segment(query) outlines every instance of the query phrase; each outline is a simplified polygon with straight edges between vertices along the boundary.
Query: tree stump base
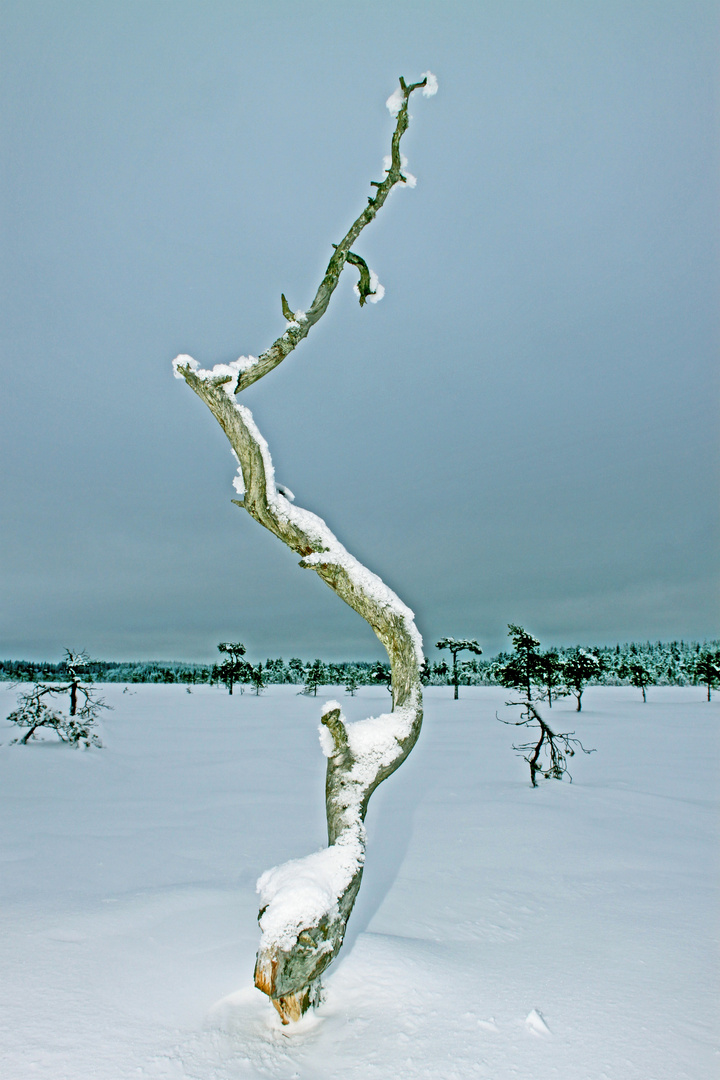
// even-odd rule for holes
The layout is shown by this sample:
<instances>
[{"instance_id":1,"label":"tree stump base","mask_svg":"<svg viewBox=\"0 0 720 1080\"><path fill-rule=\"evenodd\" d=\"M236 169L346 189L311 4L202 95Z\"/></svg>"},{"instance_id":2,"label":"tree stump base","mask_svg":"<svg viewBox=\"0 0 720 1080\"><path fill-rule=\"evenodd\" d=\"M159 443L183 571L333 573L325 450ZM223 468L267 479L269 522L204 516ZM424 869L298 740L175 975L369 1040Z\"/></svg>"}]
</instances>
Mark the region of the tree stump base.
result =
<instances>
[{"instance_id":1,"label":"tree stump base","mask_svg":"<svg viewBox=\"0 0 720 1080\"><path fill-rule=\"evenodd\" d=\"M319 978L311 984L298 991L276 998L270 999L278 1013L283 1025L299 1021L308 1010L319 1005L321 997L321 984Z\"/></svg>"}]
</instances>

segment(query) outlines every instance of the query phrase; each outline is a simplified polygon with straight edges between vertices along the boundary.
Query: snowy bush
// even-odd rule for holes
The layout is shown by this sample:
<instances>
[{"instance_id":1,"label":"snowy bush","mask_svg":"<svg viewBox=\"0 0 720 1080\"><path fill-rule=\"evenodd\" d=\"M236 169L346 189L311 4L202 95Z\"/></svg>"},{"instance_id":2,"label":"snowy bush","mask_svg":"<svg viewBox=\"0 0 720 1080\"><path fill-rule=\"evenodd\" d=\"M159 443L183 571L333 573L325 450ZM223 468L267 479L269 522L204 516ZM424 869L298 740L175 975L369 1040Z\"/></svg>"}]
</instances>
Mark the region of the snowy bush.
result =
<instances>
[{"instance_id":1,"label":"snowy bush","mask_svg":"<svg viewBox=\"0 0 720 1080\"><path fill-rule=\"evenodd\" d=\"M102 708L108 708L99 698L86 703L78 714L71 716L51 708L43 699L44 695L58 693L63 689L36 684L32 689L19 695L17 708L9 714L8 720L19 727L28 729L23 736L12 740L12 744L26 744L37 737L36 733L40 728L55 732L61 741L76 746L102 746L102 742L94 730L97 712Z\"/></svg>"}]
</instances>

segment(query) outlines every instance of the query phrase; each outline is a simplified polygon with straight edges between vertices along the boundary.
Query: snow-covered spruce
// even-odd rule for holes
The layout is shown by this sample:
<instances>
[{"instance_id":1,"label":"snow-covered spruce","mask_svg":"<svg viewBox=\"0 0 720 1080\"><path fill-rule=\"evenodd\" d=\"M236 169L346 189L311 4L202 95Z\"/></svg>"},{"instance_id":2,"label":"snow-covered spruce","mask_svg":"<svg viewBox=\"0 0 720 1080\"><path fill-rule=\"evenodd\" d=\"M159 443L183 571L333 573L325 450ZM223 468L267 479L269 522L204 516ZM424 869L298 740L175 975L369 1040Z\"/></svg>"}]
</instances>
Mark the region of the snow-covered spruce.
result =
<instances>
[{"instance_id":1,"label":"snow-covered spruce","mask_svg":"<svg viewBox=\"0 0 720 1080\"><path fill-rule=\"evenodd\" d=\"M208 406L226 433L240 467L233 486L241 497L234 502L300 555L300 566L312 569L349 605L367 621L387 650L391 666L392 712L352 724L346 722L336 701L327 703L322 715L322 748L327 757L326 804L329 848L268 871L259 879L261 940L255 968L255 984L271 998L284 1023L298 1019L319 998L319 977L340 949L361 880L365 856L365 816L371 792L403 762L418 738L422 720L422 695L420 671L423 661L422 642L410 610L383 581L349 553L319 516L293 504L292 492L276 483L269 449L248 408L236 401L235 395L278 365L299 343L323 315L346 263L360 271L359 304L381 300L384 290L363 258L350 249L366 225L373 220L395 184L407 182L399 143L408 125L408 99L420 87L426 95L436 92L437 82L428 72L421 82L408 85L401 78L393 113L397 118L385 179L374 183L375 193L335 250L308 312L293 312L283 294L280 301L287 325L282 335L260 357L246 357L205 371L189 356L178 356L173 363L174 370Z\"/></svg>"}]
</instances>

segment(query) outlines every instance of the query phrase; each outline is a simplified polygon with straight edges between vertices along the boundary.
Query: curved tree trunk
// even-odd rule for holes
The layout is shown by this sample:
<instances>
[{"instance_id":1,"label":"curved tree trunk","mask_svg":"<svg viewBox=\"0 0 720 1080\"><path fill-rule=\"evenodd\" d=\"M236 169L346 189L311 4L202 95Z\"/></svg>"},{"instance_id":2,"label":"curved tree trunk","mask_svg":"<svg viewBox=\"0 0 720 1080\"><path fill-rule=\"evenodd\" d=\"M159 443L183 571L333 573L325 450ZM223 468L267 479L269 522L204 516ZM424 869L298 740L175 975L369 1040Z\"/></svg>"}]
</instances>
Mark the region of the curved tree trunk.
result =
<instances>
[{"instance_id":1,"label":"curved tree trunk","mask_svg":"<svg viewBox=\"0 0 720 1080\"><path fill-rule=\"evenodd\" d=\"M365 847L364 817L371 792L403 762L419 735L422 717L420 670L423 661L422 642L409 608L375 575L347 552L321 518L292 504L276 488L270 454L249 410L230 397L217 377L179 363L179 368L188 384L207 403L225 431L241 464L245 489L244 500L233 500L301 556L300 566L313 569L344 600L368 622L388 652L392 670L392 712L352 724L346 723L336 702L329 703L322 715L324 751L328 757L326 800L329 848L265 873L258 884L263 904L259 919L263 933L255 971L256 985L271 997L284 1021L298 1019L317 998L319 976L339 951L362 876Z\"/></svg>"},{"instance_id":2,"label":"curved tree trunk","mask_svg":"<svg viewBox=\"0 0 720 1080\"><path fill-rule=\"evenodd\" d=\"M409 86L403 80L387 106L398 117L392 139L390 165L382 182L374 183L376 192L336 249L309 311L293 313L282 296L283 312L290 326L260 358L249 357L205 371L189 356L176 357L174 371L206 403L225 432L240 465L244 497L234 501L300 556L300 566L314 570L342 599L367 621L388 652L392 671L392 712L352 724L346 722L337 702L327 702L322 714L321 745L328 759L326 789L328 848L304 858L292 861L263 874L258 883L262 906L259 917L262 934L255 970L255 984L271 998L284 1023L298 1019L319 997L321 973L338 953L362 877L365 852L364 820L370 795L403 762L419 736L422 719L421 667L423 660L422 642L412 613L384 583L347 552L320 517L294 505L275 481L270 452L248 408L236 402L235 395L278 365L307 334L326 309L346 261L360 269L360 304L373 295L373 279L364 261L349 249L362 230L375 216L394 184L406 182L401 170L400 140L408 125L407 105L410 94L420 87L427 96L435 92L438 83L429 72L423 81Z\"/></svg>"}]
</instances>

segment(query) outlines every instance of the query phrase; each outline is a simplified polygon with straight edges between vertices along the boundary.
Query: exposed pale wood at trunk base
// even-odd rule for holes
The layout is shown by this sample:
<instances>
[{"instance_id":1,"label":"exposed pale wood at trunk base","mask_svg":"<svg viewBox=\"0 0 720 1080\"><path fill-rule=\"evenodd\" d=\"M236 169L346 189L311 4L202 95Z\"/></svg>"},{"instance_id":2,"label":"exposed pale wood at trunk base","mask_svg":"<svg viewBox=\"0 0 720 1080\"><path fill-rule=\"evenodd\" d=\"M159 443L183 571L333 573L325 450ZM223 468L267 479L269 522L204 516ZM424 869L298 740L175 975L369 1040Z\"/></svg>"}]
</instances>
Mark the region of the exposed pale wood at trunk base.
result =
<instances>
[{"instance_id":1,"label":"exposed pale wood at trunk base","mask_svg":"<svg viewBox=\"0 0 720 1080\"><path fill-rule=\"evenodd\" d=\"M294 314L283 295L282 310L291 325L258 360L251 358L203 372L191 357L181 356L174 361L175 370L208 406L224 430L239 462L246 494L235 502L300 556L300 566L313 570L350 606L368 622L387 651L392 669L392 713L348 725L336 703L328 703L322 714L323 749L328 758L326 785L328 849L263 874L258 887L266 901L258 916L263 933L255 967L255 985L270 997L284 1024L296 1020L320 1000L320 976L340 950L362 877L365 852L364 820L370 795L405 759L418 738L422 720L422 643L411 612L387 586L346 551L321 518L292 504L276 484L270 454L249 410L233 396L280 364L324 313L346 262L360 269L360 304L372 295L370 271L362 258L349 250L365 226L373 219L395 184L406 182L401 171L400 140L408 125L407 104L412 91L427 86L428 96L437 87L433 76L408 87L401 78L395 131L392 138L391 163L382 182L374 183L376 192L334 252L309 312ZM311 919L295 895L292 884L293 874L307 874L321 885Z\"/></svg>"},{"instance_id":2,"label":"exposed pale wood at trunk base","mask_svg":"<svg viewBox=\"0 0 720 1080\"><path fill-rule=\"evenodd\" d=\"M320 996L320 986L319 982L312 986L305 987L302 991L277 998L271 998L272 1003L276 1009L283 1023L294 1022L298 1021L309 1008L319 1004Z\"/></svg>"}]
</instances>

